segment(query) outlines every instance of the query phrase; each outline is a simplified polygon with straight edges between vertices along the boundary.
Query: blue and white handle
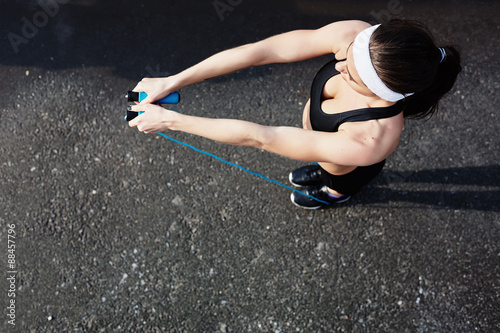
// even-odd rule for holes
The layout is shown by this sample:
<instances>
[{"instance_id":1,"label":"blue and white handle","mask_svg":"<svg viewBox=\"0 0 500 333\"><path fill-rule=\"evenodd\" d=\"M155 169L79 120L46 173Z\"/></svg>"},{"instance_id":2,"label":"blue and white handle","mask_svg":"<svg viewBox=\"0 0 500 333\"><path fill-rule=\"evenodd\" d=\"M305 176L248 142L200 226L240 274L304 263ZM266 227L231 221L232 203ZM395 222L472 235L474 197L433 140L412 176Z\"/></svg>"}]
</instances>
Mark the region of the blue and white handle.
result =
<instances>
[{"instance_id":1,"label":"blue and white handle","mask_svg":"<svg viewBox=\"0 0 500 333\"><path fill-rule=\"evenodd\" d=\"M154 102L156 104L175 104L179 103L180 99L180 95L178 92L174 92L161 99ZM144 92L135 92L129 91L125 97L129 102L133 102L137 101L140 102L144 100L148 95ZM130 121L144 112L127 111L127 114L125 118L126 121Z\"/></svg>"}]
</instances>

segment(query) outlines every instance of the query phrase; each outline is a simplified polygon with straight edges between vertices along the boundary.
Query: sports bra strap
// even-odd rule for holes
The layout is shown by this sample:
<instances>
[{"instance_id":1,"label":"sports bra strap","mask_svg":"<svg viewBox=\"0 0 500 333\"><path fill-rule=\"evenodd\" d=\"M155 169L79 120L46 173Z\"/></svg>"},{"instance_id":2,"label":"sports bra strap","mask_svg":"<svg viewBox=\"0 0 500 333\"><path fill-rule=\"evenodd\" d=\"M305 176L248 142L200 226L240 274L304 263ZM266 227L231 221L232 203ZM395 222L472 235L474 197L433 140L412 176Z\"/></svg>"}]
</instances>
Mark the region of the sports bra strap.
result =
<instances>
[{"instance_id":1,"label":"sports bra strap","mask_svg":"<svg viewBox=\"0 0 500 333\"><path fill-rule=\"evenodd\" d=\"M338 61L334 59L322 67L318 72L315 77L312 84L311 91L310 116L311 125L314 130L329 132L336 132L341 124L345 122L351 122L364 121L387 118L397 115L403 110L404 104L400 101L393 105L388 107L376 107L356 109L334 114L328 114L323 112L321 108L323 90L326 83L329 79L340 73L335 69L335 65Z\"/></svg>"}]
</instances>

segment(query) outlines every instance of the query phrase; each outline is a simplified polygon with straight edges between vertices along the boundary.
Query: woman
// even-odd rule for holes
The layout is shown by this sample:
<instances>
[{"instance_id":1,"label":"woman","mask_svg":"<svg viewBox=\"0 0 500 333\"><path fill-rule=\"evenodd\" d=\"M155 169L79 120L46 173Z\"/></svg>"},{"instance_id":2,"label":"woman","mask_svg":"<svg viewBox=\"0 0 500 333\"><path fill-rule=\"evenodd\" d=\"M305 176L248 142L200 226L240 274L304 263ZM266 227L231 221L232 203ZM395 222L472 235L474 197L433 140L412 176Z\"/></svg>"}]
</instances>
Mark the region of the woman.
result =
<instances>
[{"instance_id":1,"label":"woman","mask_svg":"<svg viewBox=\"0 0 500 333\"><path fill-rule=\"evenodd\" d=\"M147 133L152 133L170 130L186 132L229 144L252 146L295 159L318 163L300 168L290 174L290 180L294 185L303 187L300 191L306 195L291 193L292 203L304 208L316 209L326 205L310 197L312 196L329 203L339 203L347 200L369 182L382 170L385 160L396 148L403 128L404 118L421 118L432 115L436 111L439 99L451 89L461 68L459 52L452 46L438 48L428 30L420 23L408 20L394 19L374 27L363 21L343 21L330 24L317 30L298 30L282 34L254 43L221 52L176 75L165 78L143 79L133 90L146 92L149 96L140 104L129 107L134 111L146 111L142 115L129 122L130 126ZM306 104L303 114L303 128L265 126L241 120L200 118L173 112L151 103L184 86L252 66L299 61L332 53L336 57L320 70L313 81L310 100Z\"/></svg>"}]
</instances>

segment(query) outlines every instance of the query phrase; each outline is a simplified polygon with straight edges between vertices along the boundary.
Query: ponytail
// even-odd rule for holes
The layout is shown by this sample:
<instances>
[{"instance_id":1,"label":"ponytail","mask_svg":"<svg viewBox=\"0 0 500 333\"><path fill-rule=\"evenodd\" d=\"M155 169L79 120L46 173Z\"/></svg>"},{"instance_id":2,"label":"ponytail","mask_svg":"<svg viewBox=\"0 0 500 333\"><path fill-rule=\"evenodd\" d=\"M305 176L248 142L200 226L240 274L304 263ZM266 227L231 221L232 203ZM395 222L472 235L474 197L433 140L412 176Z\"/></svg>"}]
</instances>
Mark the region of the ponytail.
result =
<instances>
[{"instance_id":1,"label":"ponytail","mask_svg":"<svg viewBox=\"0 0 500 333\"><path fill-rule=\"evenodd\" d=\"M404 104L403 113L405 118L418 119L429 117L438 110L438 101L452 88L461 69L459 49L453 46L439 48L435 45L434 38L428 28L420 22L406 19L392 19L382 24L373 33L370 42L370 54L372 63L379 77L390 90L402 94L413 94L400 101Z\"/></svg>"},{"instance_id":2,"label":"ponytail","mask_svg":"<svg viewBox=\"0 0 500 333\"><path fill-rule=\"evenodd\" d=\"M442 48L446 53L444 60L438 66L435 75L434 81L427 88L408 97L403 100L404 106L403 113L405 118L414 119L421 119L429 117L438 111L438 102L445 94L451 90L461 69L460 54L456 47L452 46L447 46Z\"/></svg>"}]
</instances>

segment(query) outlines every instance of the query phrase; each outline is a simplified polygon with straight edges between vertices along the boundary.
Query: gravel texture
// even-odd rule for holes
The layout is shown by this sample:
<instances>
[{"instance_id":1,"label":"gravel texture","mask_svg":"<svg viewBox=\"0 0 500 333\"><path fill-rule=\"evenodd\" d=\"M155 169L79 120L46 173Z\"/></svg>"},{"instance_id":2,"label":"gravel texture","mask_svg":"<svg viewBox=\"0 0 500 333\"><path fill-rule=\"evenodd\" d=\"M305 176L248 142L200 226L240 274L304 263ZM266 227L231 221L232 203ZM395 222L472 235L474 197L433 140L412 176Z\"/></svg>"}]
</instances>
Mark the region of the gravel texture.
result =
<instances>
[{"instance_id":1,"label":"gravel texture","mask_svg":"<svg viewBox=\"0 0 500 333\"><path fill-rule=\"evenodd\" d=\"M112 5L93 0L61 1L55 6L47 13L37 1L2 2L0 70L2 98L0 102L0 252L2 257L0 290L2 311L1 332L500 332L500 237L499 96L499 3L495 1L283 1L115 1ZM444 100L437 116L426 122L407 121L398 150L389 158L382 174L350 202L334 208L308 212L289 203L290 191L157 135L138 133L123 120L126 106L124 94L143 77L174 74L216 52L293 29L316 28L336 20L357 18L371 21L396 15L421 20L431 28L438 40L462 46L464 69L453 92ZM269 65L246 70L184 88L177 111L195 115L238 118L271 125L301 126L300 116L315 72L328 60L328 56L293 64ZM254 149L224 145L181 133L166 134L285 184L289 172L303 163ZM15 230L15 279L8 281L8 230ZM15 326L9 322L10 301L15 299ZM23 38L15 48L7 36ZM14 281L15 298L9 296L10 281Z\"/></svg>"}]
</instances>

